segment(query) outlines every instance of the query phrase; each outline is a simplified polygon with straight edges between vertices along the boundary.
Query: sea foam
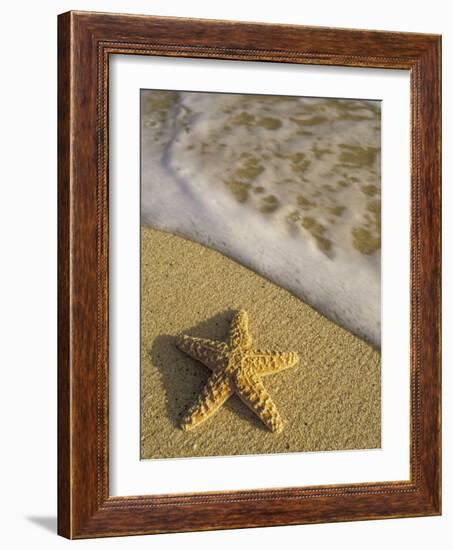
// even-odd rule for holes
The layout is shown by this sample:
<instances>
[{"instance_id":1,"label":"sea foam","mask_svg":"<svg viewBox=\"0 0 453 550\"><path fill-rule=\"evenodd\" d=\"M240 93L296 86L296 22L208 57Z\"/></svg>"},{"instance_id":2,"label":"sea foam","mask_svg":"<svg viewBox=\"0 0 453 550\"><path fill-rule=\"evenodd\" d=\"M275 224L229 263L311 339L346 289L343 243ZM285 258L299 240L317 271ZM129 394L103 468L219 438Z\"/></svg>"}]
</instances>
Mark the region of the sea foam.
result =
<instances>
[{"instance_id":1,"label":"sea foam","mask_svg":"<svg viewBox=\"0 0 453 550\"><path fill-rule=\"evenodd\" d=\"M380 103L373 101L162 91L142 91L141 192L141 221L156 228L185 236L220 251L294 293L331 319L380 348Z\"/></svg>"}]
</instances>

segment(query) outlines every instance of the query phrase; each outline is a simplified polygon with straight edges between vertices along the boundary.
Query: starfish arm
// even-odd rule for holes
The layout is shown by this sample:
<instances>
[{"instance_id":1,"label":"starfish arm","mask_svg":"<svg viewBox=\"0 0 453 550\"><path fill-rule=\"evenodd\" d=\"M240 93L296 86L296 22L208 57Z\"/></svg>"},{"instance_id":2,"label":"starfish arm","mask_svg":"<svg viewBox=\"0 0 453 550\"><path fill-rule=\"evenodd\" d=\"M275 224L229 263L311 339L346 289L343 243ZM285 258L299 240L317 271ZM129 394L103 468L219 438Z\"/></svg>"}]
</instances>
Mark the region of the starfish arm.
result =
<instances>
[{"instance_id":1,"label":"starfish arm","mask_svg":"<svg viewBox=\"0 0 453 550\"><path fill-rule=\"evenodd\" d=\"M222 405L232 394L234 390L231 380L223 373L214 373L208 380L205 386L201 392L196 402L188 411L181 421L181 428L186 431L193 428L206 420L219 409Z\"/></svg>"},{"instance_id":2,"label":"starfish arm","mask_svg":"<svg viewBox=\"0 0 453 550\"><path fill-rule=\"evenodd\" d=\"M241 399L263 422L272 432L281 432L283 428L283 423L275 405L267 391L258 376L252 373L238 373L235 378L236 388L237 394Z\"/></svg>"},{"instance_id":3,"label":"starfish arm","mask_svg":"<svg viewBox=\"0 0 453 550\"><path fill-rule=\"evenodd\" d=\"M234 316L230 326L230 331L229 335L230 347L235 348L240 347L244 349L249 349L252 344L252 340L248 328L248 314L243 310L239 310Z\"/></svg>"},{"instance_id":4,"label":"starfish arm","mask_svg":"<svg viewBox=\"0 0 453 550\"><path fill-rule=\"evenodd\" d=\"M177 336L176 344L185 353L204 364L213 371L219 370L220 368L224 367L228 359L226 353L228 349L225 343L208 339L192 337L185 335Z\"/></svg>"},{"instance_id":5,"label":"starfish arm","mask_svg":"<svg viewBox=\"0 0 453 550\"><path fill-rule=\"evenodd\" d=\"M299 355L294 352L276 352L268 350L255 350L250 352L244 362L244 367L252 369L254 373L260 376L271 374L293 367L299 360Z\"/></svg>"}]
</instances>

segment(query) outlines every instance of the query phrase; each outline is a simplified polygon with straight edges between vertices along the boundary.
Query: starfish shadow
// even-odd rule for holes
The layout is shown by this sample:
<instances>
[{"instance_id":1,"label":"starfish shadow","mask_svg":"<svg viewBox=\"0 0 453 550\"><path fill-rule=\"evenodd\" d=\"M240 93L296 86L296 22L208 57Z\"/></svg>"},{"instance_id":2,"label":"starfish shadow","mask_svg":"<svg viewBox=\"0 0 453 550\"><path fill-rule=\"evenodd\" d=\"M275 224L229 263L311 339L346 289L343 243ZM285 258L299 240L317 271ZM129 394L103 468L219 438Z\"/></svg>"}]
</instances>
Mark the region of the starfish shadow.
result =
<instances>
[{"instance_id":1,"label":"starfish shadow","mask_svg":"<svg viewBox=\"0 0 453 550\"><path fill-rule=\"evenodd\" d=\"M179 428L181 419L195 400L200 391L210 376L210 372L208 368L199 362L180 351L175 344L175 334L171 335L165 334L159 336L155 339L149 352L152 363L159 369L163 386L166 394L166 409L167 415L175 428ZM225 341L234 310L227 310L182 331L187 335ZM225 408L234 411L235 415L248 422L261 431L267 432L266 428L250 409L234 394L225 404ZM205 425L201 425L199 429L209 429L210 424L215 422L215 416L207 421Z\"/></svg>"}]
</instances>

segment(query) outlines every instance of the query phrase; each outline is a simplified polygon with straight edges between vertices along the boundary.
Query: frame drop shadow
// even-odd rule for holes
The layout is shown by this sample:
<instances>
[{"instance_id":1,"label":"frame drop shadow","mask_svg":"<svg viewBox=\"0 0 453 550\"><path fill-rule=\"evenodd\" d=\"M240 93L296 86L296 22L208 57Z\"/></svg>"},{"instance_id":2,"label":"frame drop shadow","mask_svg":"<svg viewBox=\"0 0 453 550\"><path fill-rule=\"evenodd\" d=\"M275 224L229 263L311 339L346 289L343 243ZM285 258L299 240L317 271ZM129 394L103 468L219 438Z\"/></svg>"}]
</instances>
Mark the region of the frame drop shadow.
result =
<instances>
[{"instance_id":1,"label":"frame drop shadow","mask_svg":"<svg viewBox=\"0 0 453 550\"><path fill-rule=\"evenodd\" d=\"M27 516L26 520L36 525L49 532L56 533L57 531L57 516Z\"/></svg>"}]
</instances>

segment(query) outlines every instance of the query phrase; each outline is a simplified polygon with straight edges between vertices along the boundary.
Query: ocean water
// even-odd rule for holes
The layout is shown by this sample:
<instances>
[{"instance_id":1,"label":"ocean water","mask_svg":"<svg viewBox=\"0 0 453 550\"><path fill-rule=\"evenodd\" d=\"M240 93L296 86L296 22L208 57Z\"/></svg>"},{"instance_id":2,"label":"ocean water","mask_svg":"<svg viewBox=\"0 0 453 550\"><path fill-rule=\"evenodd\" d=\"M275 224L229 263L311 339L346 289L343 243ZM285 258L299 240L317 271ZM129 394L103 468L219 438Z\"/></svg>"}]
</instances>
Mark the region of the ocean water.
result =
<instances>
[{"instance_id":1,"label":"ocean water","mask_svg":"<svg viewBox=\"0 0 453 550\"><path fill-rule=\"evenodd\" d=\"M380 250L381 246L380 151L380 103L376 101L148 90L142 91L141 178L141 223L184 236L220 251L294 293L326 316L380 348Z\"/></svg>"}]
</instances>

